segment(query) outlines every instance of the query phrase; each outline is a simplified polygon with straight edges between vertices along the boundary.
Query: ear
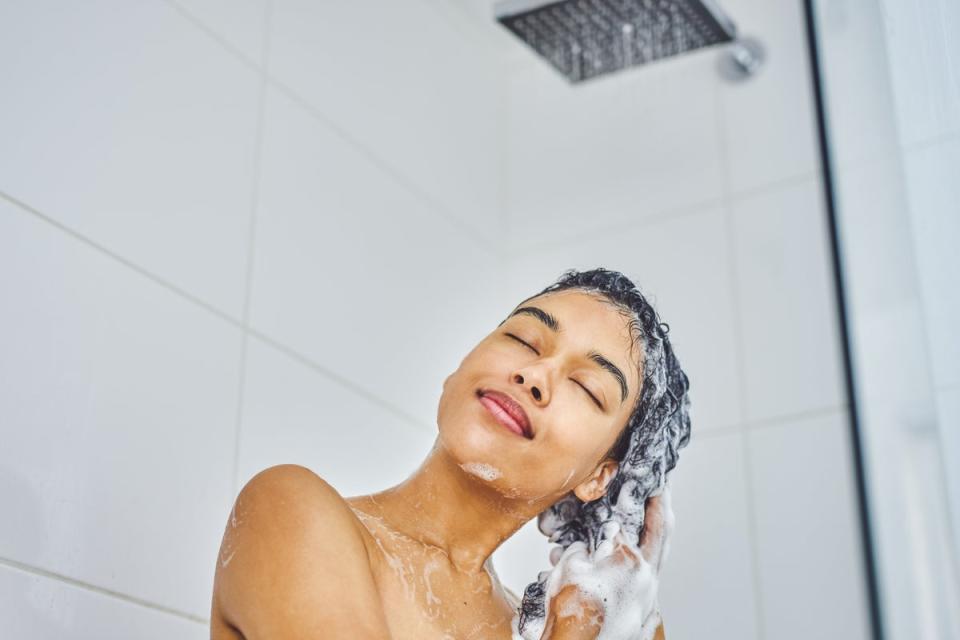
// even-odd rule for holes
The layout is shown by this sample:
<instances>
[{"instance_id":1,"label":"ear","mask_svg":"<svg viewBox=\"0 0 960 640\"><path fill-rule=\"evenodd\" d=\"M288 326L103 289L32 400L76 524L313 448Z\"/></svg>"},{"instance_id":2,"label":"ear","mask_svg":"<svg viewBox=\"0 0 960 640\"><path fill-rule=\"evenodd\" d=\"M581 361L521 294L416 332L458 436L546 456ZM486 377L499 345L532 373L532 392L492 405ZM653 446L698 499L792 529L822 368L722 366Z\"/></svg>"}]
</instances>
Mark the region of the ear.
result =
<instances>
[{"instance_id":1,"label":"ear","mask_svg":"<svg viewBox=\"0 0 960 640\"><path fill-rule=\"evenodd\" d=\"M583 502L589 502L598 499L604 495L609 484L615 475L618 469L618 462L608 457L607 459L600 463L591 475L573 490L574 494Z\"/></svg>"}]
</instances>

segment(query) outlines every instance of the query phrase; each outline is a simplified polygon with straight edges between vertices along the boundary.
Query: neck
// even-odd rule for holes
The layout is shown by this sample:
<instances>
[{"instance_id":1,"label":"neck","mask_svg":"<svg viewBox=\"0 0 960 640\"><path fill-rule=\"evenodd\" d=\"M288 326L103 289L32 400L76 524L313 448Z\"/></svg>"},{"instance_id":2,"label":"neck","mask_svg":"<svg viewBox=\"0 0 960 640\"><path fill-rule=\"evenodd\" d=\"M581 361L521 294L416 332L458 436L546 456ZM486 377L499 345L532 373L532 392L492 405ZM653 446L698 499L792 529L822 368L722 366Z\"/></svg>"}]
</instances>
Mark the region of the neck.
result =
<instances>
[{"instance_id":1,"label":"neck","mask_svg":"<svg viewBox=\"0 0 960 640\"><path fill-rule=\"evenodd\" d=\"M536 500L510 498L495 490L484 480L465 471L442 446L438 437L428 456L416 471L400 484L370 496L371 501L379 508L379 514L391 528L423 544L443 551L457 570L466 574L474 574L486 569L487 562L495 549L528 521L550 505L552 498L546 497Z\"/></svg>"}]
</instances>

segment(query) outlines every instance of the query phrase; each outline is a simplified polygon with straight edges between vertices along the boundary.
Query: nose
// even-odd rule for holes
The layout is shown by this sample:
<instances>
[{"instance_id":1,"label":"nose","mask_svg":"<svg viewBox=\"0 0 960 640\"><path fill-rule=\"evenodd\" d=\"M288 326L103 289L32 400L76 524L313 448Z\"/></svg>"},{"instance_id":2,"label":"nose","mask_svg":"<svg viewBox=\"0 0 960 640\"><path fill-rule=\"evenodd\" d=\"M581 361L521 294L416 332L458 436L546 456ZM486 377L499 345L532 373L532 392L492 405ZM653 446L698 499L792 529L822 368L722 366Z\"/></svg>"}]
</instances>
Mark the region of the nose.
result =
<instances>
[{"instance_id":1,"label":"nose","mask_svg":"<svg viewBox=\"0 0 960 640\"><path fill-rule=\"evenodd\" d=\"M549 401L547 385L545 383L545 379L529 369L523 373L517 372L513 374L513 378L514 382L528 388L528 391L537 404L545 404Z\"/></svg>"}]
</instances>

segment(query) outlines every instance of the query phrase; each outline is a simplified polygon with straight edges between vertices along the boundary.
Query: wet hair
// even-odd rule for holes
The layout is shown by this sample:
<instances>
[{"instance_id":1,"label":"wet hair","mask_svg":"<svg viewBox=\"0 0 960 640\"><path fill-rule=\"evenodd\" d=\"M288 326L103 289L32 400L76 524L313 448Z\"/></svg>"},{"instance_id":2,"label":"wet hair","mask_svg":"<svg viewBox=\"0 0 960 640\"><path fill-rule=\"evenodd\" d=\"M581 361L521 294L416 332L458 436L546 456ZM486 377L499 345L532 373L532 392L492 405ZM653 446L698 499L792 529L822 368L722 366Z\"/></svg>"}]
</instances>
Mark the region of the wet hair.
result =
<instances>
[{"instance_id":1,"label":"wet hair","mask_svg":"<svg viewBox=\"0 0 960 640\"><path fill-rule=\"evenodd\" d=\"M645 500L663 487L667 475L677 464L679 449L688 443L690 436L688 378L681 368L668 338L669 326L661 322L655 310L630 279L620 272L598 268L586 271L566 270L558 280L527 300L549 293L573 289L591 292L613 305L627 318L634 344L641 346L642 356L637 363L642 375L641 388L630 416L607 456L618 461L618 468L603 497L584 503L572 491L538 515L539 530L565 549L575 541L583 541L592 552L602 541L603 524L615 519L624 533L638 545L643 523ZM520 609L519 629L542 621L545 617L546 581L550 571L545 571L525 589Z\"/></svg>"}]
</instances>

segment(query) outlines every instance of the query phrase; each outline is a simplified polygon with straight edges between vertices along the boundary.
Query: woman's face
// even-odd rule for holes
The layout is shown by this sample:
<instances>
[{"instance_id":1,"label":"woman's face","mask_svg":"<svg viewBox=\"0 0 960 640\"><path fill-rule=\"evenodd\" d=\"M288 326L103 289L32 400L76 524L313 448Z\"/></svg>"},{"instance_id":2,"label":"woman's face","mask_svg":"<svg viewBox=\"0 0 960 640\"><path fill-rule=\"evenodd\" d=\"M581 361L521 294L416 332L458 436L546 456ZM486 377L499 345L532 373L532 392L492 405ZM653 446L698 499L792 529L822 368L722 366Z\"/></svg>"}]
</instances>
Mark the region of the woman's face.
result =
<instances>
[{"instance_id":1,"label":"woman's face","mask_svg":"<svg viewBox=\"0 0 960 640\"><path fill-rule=\"evenodd\" d=\"M531 500L561 496L591 478L626 424L639 392L638 350L634 348L627 319L617 309L596 294L572 289L542 295L520 304L504 322L478 344L444 382L437 417L441 444L466 471L474 474L506 496ZM494 401L498 392L507 395L524 409L533 437L522 436L504 425Z\"/></svg>"}]
</instances>

